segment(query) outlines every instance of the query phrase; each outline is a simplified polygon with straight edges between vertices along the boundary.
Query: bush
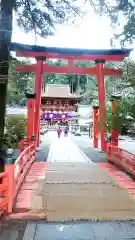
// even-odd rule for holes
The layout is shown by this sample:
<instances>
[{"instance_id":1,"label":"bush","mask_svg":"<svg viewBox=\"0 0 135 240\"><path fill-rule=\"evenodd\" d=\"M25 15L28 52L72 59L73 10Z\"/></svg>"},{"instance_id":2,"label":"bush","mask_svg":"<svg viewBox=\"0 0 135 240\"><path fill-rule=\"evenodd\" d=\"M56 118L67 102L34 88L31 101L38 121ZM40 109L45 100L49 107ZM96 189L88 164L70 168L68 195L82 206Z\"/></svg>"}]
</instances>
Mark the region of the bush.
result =
<instances>
[{"instance_id":1,"label":"bush","mask_svg":"<svg viewBox=\"0 0 135 240\"><path fill-rule=\"evenodd\" d=\"M6 118L6 137L9 145L14 148L18 146L18 142L26 135L26 119L24 115L8 115Z\"/></svg>"}]
</instances>

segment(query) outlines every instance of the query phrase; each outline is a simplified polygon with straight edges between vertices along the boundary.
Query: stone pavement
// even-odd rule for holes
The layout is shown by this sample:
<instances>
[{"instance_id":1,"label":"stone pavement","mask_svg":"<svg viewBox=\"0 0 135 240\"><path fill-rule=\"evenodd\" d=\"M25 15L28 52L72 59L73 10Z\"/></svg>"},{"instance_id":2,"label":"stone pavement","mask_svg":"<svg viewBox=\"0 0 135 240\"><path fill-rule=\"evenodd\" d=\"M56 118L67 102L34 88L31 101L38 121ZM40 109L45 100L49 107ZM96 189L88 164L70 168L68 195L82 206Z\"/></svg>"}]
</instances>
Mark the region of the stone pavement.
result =
<instances>
[{"instance_id":1,"label":"stone pavement","mask_svg":"<svg viewBox=\"0 0 135 240\"><path fill-rule=\"evenodd\" d=\"M60 223L46 223L42 221L11 221L7 223L4 222L0 223L0 240L56 240L131 240L135 239L135 221L111 222L93 222L87 221Z\"/></svg>"},{"instance_id":2,"label":"stone pavement","mask_svg":"<svg viewBox=\"0 0 135 240\"><path fill-rule=\"evenodd\" d=\"M72 135L71 137L74 143L94 162L104 162L105 160L105 155L102 153L100 153L101 148L100 147L100 139L99 142L99 147L98 149L94 149L93 146L93 139L91 139L87 136L76 136ZM134 144L135 146L135 140L134 138L126 137L121 137L119 141L119 147L124 149L130 152L135 153L135 149Z\"/></svg>"},{"instance_id":3,"label":"stone pavement","mask_svg":"<svg viewBox=\"0 0 135 240\"><path fill-rule=\"evenodd\" d=\"M84 154L83 153L73 142L70 138L71 137L63 137L63 134L60 139L57 138L57 134L56 137L54 134L54 139L51 145L47 161L50 162L80 162L84 163L91 162L91 160Z\"/></svg>"},{"instance_id":4,"label":"stone pavement","mask_svg":"<svg viewBox=\"0 0 135 240\"><path fill-rule=\"evenodd\" d=\"M98 220L123 220L128 219L130 220L135 218L135 203L134 201L127 192L127 191L119 187L114 181L105 171L95 164L89 163L85 164L79 163L50 163L47 169L46 173L46 177L45 181L40 180L40 185L37 191L33 194L32 199L33 203L32 208L32 212L37 211L44 213L45 219L49 221L57 221L78 220L82 220L86 219L91 220L95 219Z\"/></svg>"},{"instance_id":5,"label":"stone pavement","mask_svg":"<svg viewBox=\"0 0 135 240\"><path fill-rule=\"evenodd\" d=\"M40 145L37 149L36 154L36 161L41 162L43 162L47 161L49 151L52 141L51 137L49 133L44 134L46 135L40 135L41 144Z\"/></svg>"}]
</instances>

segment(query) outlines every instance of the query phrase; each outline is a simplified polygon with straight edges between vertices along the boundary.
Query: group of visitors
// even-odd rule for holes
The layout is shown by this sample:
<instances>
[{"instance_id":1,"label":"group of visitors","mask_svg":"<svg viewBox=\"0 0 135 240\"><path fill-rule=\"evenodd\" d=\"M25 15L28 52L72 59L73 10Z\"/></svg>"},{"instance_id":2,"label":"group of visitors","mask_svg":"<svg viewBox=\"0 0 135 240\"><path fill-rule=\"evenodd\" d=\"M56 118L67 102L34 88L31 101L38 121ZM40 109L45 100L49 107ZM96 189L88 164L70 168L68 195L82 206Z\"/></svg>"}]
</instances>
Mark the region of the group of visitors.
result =
<instances>
[{"instance_id":1,"label":"group of visitors","mask_svg":"<svg viewBox=\"0 0 135 240\"><path fill-rule=\"evenodd\" d=\"M67 137L68 135L69 127L67 125L64 129L64 136ZM58 137L59 139L61 136L62 130L60 126L57 131Z\"/></svg>"}]
</instances>

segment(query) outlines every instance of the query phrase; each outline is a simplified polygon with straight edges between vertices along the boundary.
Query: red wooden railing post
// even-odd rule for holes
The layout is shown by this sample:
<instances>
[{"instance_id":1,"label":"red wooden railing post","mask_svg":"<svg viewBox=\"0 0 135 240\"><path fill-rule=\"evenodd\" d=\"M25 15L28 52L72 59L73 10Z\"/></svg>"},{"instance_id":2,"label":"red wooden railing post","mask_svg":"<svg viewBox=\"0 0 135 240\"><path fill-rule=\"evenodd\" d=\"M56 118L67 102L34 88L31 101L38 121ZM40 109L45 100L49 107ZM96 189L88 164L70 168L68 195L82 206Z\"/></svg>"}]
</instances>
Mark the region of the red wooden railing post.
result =
<instances>
[{"instance_id":1,"label":"red wooden railing post","mask_svg":"<svg viewBox=\"0 0 135 240\"><path fill-rule=\"evenodd\" d=\"M8 213L12 213L14 199L15 193L15 188L14 173L14 160L12 156L9 156L5 161L5 171L8 175L8 179L7 181L8 185L8 189L7 193L9 201L8 199Z\"/></svg>"},{"instance_id":2,"label":"red wooden railing post","mask_svg":"<svg viewBox=\"0 0 135 240\"><path fill-rule=\"evenodd\" d=\"M93 147L98 148L98 115L99 107L97 106L93 106Z\"/></svg>"},{"instance_id":3,"label":"red wooden railing post","mask_svg":"<svg viewBox=\"0 0 135 240\"><path fill-rule=\"evenodd\" d=\"M101 60L99 59L95 61L96 65L96 70L98 86L98 92L99 108L99 116L100 126L101 142L101 149L102 151L106 151L106 134L107 136L106 131L106 105L105 103L106 99L105 94L104 79L104 75L103 70L104 72L104 66L105 60L101 59Z\"/></svg>"},{"instance_id":4,"label":"red wooden railing post","mask_svg":"<svg viewBox=\"0 0 135 240\"><path fill-rule=\"evenodd\" d=\"M112 146L116 147L117 149L118 147L118 142L119 130L120 126L119 115L119 108L118 110L120 103L120 101L121 97L117 96L112 96L111 100L112 102Z\"/></svg>"},{"instance_id":5,"label":"red wooden railing post","mask_svg":"<svg viewBox=\"0 0 135 240\"><path fill-rule=\"evenodd\" d=\"M40 115L41 99L42 84L43 74L43 63L45 59L46 58L40 57L35 58L37 59L36 71L35 82L35 90L36 94L35 109L35 119L34 130L36 137L36 147L38 144L38 139L39 129L40 119Z\"/></svg>"}]
</instances>

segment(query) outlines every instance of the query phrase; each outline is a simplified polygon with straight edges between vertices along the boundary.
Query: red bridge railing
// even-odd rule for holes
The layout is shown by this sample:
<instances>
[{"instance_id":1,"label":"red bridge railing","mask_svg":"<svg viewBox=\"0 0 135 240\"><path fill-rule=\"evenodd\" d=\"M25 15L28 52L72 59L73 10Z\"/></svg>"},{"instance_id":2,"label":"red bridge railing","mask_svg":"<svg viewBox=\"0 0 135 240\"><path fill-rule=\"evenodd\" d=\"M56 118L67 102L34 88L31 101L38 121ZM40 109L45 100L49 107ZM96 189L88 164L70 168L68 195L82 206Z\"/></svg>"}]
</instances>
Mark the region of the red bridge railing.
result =
<instances>
[{"instance_id":1,"label":"red bridge railing","mask_svg":"<svg viewBox=\"0 0 135 240\"><path fill-rule=\"evenodd\" d=\"M130 174L131 176L135 178L135 154L128 151L124 149L113 146L110 144L108 144L107 151L107 161L112 163L118 167L122 169L126 172Z\"/></svg>"},{"instance_id":2,"label":"red bridge railing","mask_svg":"<svg viewBox=\"0 0 135 240\"><path fill-rule=\"evenodd\" d=\"M12 159L8 159L7 163L5 165L5 172L1 173L0 174L0 182L1 180L0 189L0 214L1 216L4 212L9 213L11 213L13 208L13 204L14 200L18 193L20 187L23 182L26 175L33 162L35 161L35 146L33 145L31 145L24 149L24 150L20 155L15 162L14 164L12 161Z\"/></svg>"}]
</instances>

